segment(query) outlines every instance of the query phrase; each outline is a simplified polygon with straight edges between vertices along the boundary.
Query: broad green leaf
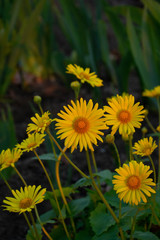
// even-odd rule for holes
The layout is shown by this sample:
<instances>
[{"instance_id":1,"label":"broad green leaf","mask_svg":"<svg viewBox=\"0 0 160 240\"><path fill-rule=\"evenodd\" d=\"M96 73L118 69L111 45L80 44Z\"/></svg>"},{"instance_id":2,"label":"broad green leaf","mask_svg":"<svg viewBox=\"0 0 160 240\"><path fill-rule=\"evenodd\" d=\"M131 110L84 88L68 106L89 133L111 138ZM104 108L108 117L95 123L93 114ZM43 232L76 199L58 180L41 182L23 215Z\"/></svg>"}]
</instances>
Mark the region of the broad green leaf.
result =
<instances>
[{"instance_id":1,"label":"broad green leaf","mask_svg":"<svg viewBox=\"0 0 160 240\"><path fill-rule=\"evenodd\" d=\"M85 208L89 206L90 202L90 199L87 195L87 197L82 198L74 200L73 199L70 203L69 201L69 206L71 210L73 216L77 215L78 214L84 210Z\"/></svg>"},{"instance_id":2,"label":"broad green leaf","mask_svg":"<svg viewBox=\"0 0 160 240\"><path fill-rule=\"evenodd\" d=\"M73 186L74 189L76 189L80 187L90 186L92 183L91 179L82 178L78 180Z\"/></svg>"},{"instance_id":3,"label":"broad green leaf","mask_svg":"<svg viewBox=\"0 0 160 240\"><path fill-rule=\"evenodd\" d=\"M63 191L63 195L64 193L65 197L69 197L71 193L72 194L76 192L76 190L71 187L63 187L62 189ZM47 199L53 198L53 193L49 191L47 191L45 197ZM55 189L55 194L57 197L57 198L61 197L61 194L59 189Z\"/></svg>"},{"instance_id":4,"label":"broad green leaf","mask_svg":"<svg viewBox=\"0 0 160 240\"><path fill-rule=\"evenodd\" d=\"M32 227L32 232L31 232L30 228L28 231L26 236L26 240L37 240L37 235L36 237L35 232L33 226ZM36 224L36 226L38 234L38 239L41 240L42 238L42 232L41 225L40 224ZM33 232L33 235L32 233Z\"/></svg>"},{"instance_id":5,"label":"broad green leaf","mask_svg":"<svg viewBox=\"0 0 160 240\"><path fill-rule=\"evenodd\" d=\"M111 180L112 181L113 174L110 170L106 169L108 170L104 170L97 173L94 173L95 176L98 176L104 180Z\"/></svg>"},{"instance_id":6,"label":"broad green leaf","mask_svg":"<svg viewBox=\"0 0 160 240\"><path fill-rule=\"evenodd\" d=\"M133 237L137 239L138 240L145 240L143 239L147 240L151 240L149 239L156 240L160 240L156 235L151 232L146 231L148 232L136 231L135 231L133 235Z\"/></svg>"},{"instance_id":7,"label":"broad green leaf","mask_svg":"<svg viewBox=\"0 0 160 240\"><path fill-rule=\"evenodd\" d=\"M56 218L56 214L54 210L52 209L48 211L41 215L40 214L40 219L43 224L50 223L55 223L54 219L53 221L52 219Z\"/></svg>"},{"instance_id":8,"label":"broad green leaf","mask_svg":"<svg viewBox=\"0 0 160 240\"><path fill-rule=\"evenodd\" d=\"M117 225L113 225L115 226L111 226L107 231L108 232L105 232L98 236L95 236L91 239L94 240L120 240L119 236L118 235L119 233Z\"/></svg>"},{"instance_id":9,"label":"broad green leaf","mask_svg":"<svg viewBox=\"0 0 160 240\"><path fill-rule=\"evenodd\" d=\"M105 193L104 196L110 205L114 207L119 208L119 199L117 195L115 190L111 189L110 191Z\"/></svg>"},{"instance_id":10,"label":"broad green leaf","mask_svg":"<svg viewBox=\"0 0 160 240\"><path fill-rule=\"evenodd\" d=\"M106 206L104 204L100 203L99 203L97 207L96 207L94 211L92 211L89 218L91 226L93 230L96 234L97 235L99 235L108 230L108 228L115 224L115 220L113 219L112 215L106 212Z\"/></svg>"},{"instance_id":11,"label":"broad green leaf","mask_svg":"<svg viewBox=\"0 0 160 240\"><path fill-rule=\"evenodd\" d=\"M92 239L91 234L90 234L88 229L84 230L82 230L77 233L75 237L75 240L83 240L81 239L86 240L91 240Z\"/></svg>"},{"instance_id":12,"label":"broad green leaf","mask_svg":"<svg viewBox=\"0 0 160 240\"><path fill-rule=\"evenodd\" d=\"M50 236L51 236L53 240L68 240L68 239L64 230L63 226L61 225L55 225L53 229L50 234Z\"/></svg>"}]
</instances>

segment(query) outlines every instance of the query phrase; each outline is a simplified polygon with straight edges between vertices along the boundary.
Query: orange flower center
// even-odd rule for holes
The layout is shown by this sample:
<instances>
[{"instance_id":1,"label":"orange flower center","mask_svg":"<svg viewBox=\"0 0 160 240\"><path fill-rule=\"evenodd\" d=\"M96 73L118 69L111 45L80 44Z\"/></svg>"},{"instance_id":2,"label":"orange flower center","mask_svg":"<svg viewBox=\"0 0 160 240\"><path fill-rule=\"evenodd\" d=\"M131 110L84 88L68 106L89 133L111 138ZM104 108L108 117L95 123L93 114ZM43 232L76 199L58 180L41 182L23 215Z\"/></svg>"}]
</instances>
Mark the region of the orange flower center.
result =
<instances>
[{"instance_id":1,"label":"orange flower center","mask_svg":"<svg viewBox=\"0 0 160 240\"><path fill-rule=\"evenodd\" d=\"M151 147L147 146L149 147L145 147L142 152L146 155L146 156L151 155Z\"/></svg>"},{"instance_id":2,"label":"orange flower center","mask_svg":"<svg viewBox=\"0 0 160 240\"><path fill-rule=\"evenodd\" d=\"M131 116L130 112L126 110L123 110L119 112L117 118L118 116L118 120L122 123L127 123L131 120Z\"/></svg>"},{"instance_id":3,"label":"orange flower center","mask_svg":"<svg viewBox=\"0 0 160 240\"><path fill-rule=\"evenodd\" d=\"M140 178L137 176L134 175L130 176L127 180L127 186L130 188L128 189L134 190L139 188L141 183Z\"/></svg>"},{"instance_id":4,"label":"orange flower center","mask_svg":"<svg viewBox=\"0 0 160 240\"><path fill-rule=\"evenodd\" d=\"M73 125L74 130L78 133L84 133L88 131L89 127L89 122L86 118L82 117L77 118L74 122Z\"/></svg>"},{"instance_id":5,"label":"orange flower center","mask_svg":"<svg viewBox=\"0 0 160 240\"><path fill-rule=\"evenodd\" d=\"M90 78L89 74L88 74L84 72L82 72L81 74L80 72L80 77L83 78L84 78L88 80L90 79Z\"/></svg>"},{"instance_id":6,"label":"orange flower center","mask_svg":"<svg viewBox=\"0 0 160 240\"><path fill-rule=\"evenodd\" d=\"M19 206L20 208L25 209L31 206L32 204L32 199L28 198L24 198L26 199L23 199L20 201Z\"/></svg>"},{"instance_id":7,"label":"orange flower center","mask_svg":"<svg viewBox=\"0 0 160 240\"><path fill-rule=\"evenodd\" d=\"M31 148L36 146L37 144L34 142L29 144L28 143L27 148Z\"/></svg>"}]
</instances>

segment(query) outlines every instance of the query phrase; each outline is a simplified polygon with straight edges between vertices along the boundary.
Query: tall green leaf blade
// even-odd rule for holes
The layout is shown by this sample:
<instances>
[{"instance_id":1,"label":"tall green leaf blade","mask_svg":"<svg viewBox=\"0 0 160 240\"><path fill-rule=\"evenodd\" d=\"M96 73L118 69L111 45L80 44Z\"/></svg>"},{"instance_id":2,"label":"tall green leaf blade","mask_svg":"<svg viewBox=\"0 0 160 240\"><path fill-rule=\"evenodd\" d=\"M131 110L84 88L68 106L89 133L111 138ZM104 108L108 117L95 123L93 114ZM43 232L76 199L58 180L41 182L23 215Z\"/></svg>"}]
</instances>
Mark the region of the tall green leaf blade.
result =
<instances>
[{"instance_id":1,"label":"tall green leaf blade","mask_svg":"<svg viewBox=\"0 0 160 240\"><path fill-rule=\"evenodd\" d=\"M142 0L143 4L148 8L155 19L160 23L160 5L157 1L153 0L152 1L150 0Z\"/></svg>"},{"instance_id":2,"label":"tall green leaf blade","mask_svg":"<svg viewBox=\"0 0 160 240\"><path fill-rule=\"evenodd\" d=\"M129 12L128 11L127 18L127 31L130 44L131 49L135 62L140 74L142 79L142 83L145 88L151 89L154 85L151 81L148 75L148 72L145 66L143 56L142 50L134 27L132 21L131 17Z\"/></svg>"}]
</instances>

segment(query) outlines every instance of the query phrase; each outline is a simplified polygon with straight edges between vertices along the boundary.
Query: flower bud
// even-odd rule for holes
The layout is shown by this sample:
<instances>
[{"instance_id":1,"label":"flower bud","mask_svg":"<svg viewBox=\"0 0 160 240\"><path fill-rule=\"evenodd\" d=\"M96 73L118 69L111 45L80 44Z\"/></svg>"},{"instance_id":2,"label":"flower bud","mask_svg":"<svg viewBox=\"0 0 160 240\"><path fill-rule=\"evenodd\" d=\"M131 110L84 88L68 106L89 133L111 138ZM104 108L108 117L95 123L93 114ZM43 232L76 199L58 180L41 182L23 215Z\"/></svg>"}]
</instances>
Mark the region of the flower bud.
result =
<instances>
[{"instance_id":1,"label":"flower bud","mask_svg":"<svg viewBox=\"0 0 160 240\"><path fill-rule=\"evenodd\" d=\"M141 130L143 134L146 134L148 131L149 130L145 127L144 126Z\"/></svg>"},{"instance_id":2,"label":"flower bud","mask_svg":"<svg viewBox=\"0 0 160 240\"><path fill-rule=\"evenodd\" d=\"M144 113L145 117L147 117L149 112L146 108Z\"/></svg>"},{"instance_id":3,"label":"flower bud","mask_svg":"<svg viewBox=\"0 0 160 240\"><path fill-rule=\"evenodd\" d=\"M113 144L115 139L114 135L108 134L107 134L105 138L106 142L110 144Z\"/></svg>"},{"instance_id":4,"label":"flower bud","mask_svg":"<svg viewBox=\"0 0 160 240\"><path fill-rule=\"evenodd\" d=\"M80 86L80 83L77 81L73 81L73 83L72 81L70 85L71 87L74 91L76 90L79 90Z\"/></svg>"},{"instance_id":5,"label":"flower bud","mask_svg":"<svg viewBox=\"0 0 160 240\"><path fill-rule=\"evenodd\" d=\"M38 104L37 105L41 104L42 98L39 96L38 95L34 96L34 100L33 98L34 103Z\"/></svg>"}]
</instances>

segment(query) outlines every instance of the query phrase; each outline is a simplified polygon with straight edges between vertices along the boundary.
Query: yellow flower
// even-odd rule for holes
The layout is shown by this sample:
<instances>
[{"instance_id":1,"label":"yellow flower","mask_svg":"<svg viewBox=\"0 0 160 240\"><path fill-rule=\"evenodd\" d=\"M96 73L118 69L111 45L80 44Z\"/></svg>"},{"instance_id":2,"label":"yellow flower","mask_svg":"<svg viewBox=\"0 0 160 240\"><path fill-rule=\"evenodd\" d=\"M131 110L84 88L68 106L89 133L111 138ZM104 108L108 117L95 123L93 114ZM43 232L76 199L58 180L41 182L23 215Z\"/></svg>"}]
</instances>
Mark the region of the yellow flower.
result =
<instances>
[{"instance_id":1,"label":"yellow flower","mask_svg":"<svg viewBox=\"0 0 160 240\"><path fill-rule=\"evenodd\" d=\"M147 90L147 88L142 94L143 96L148 97L156 97L156 98L160 96L160 86L156 86L155 88L151 90Z\"/></svg>"},{"instance_id":2,"label":"yellow flower","mask_svg":"<svg viewBox=\"0 0 160 240\"><path fill-rule=\"evenodd\" d=\"M6 208L3 210L6 210L10 212L19 212L21 215L21 213L26 211L30 212L35 206L36 204L41 203L44 199L44 195L46 191L46 189L41 189L41 188L40 184L37 188L34 184L33 186L28 186L23 189L21 186L20 191L18 190L14 191L13 189L12 192L12 193L14 197L6 197L6 199L2 202L7 205L1 205Z\"/></svg>"},{"instance_id":3,"label":"yellow flower","mask_svg":"<svg viewBox=\"0 0 160 240\"><path fill-rule=\"evenodd\" d=\"M112 181L114 185L114 189L118 195L119 198L125 202L134 205L138 205L139 202L140 204L141 198L146 204L147 200L145 194L149 197L151 196L151 193L155 193L155 190L150 187L151 186L155 186L155 184L152 179L147 177L154 171L150 170L149 171L150 167L148 166L143 164L142 162L138 163L136 161L132 161L128 164L130 165L124 164L123 163L123 167L117 168L115 171L120 175L116 175L112 176L116 179L112 180Z\"/></svg>"},{"instance_id":4,"label":"yellow flower","mask_svg":"<svg viewBox=\"0 0 160 240\"><path fill-rule=\"evenodd\" d=\"M18 161L22 154L22 151L19 149L15 148L11 150L9 148L6 150L2 150L2 152L0 154L0 171L1 171L6 168L10 166L16 162Z\"/></svg>"},{"instance_id":5,"label":"yellow flower","mask_svg":"<svg viewBox=\"0 0 160 240\"><path fill-rule=\"evenodd\" d=\"M38 116L40 115L36 113L34 118L33 116L31 119L33 123L29 123L27 129L27 134L29 134L31 132L37 132L44 133L44 132L49 125L50 125L53 120L49 118L50 113L48 111L46 112L41 116Z\"/></svg>"},{"instance_id":6,"label":"yellow flower","mask_svg":"<svg viewBox=\"0 0 160 240\"><path fill-rule=\"evenodd\" d=\"M155 149L156 147L157 149L157 146L155 142L155 140L153 143L153 138L151 137L148 138L150 139L146 138L140 140L136 143L134 145L133 149L135 150L137 150L133 153L141 156L148 156L152 154L152 153Z\"/></svg>"},{"instance_id":7,"label":"yellow flower","mask_svg":"<svg viewBox=\"0 0 160 240\"><path fill-rule=\"evenodd\" d=\"M64 145L68 147L68 148L71 147L71 152L73 152L75 148L77 148L78 143L80 147L80 151L82 151L84 147L86 151L88 148L94 151L93 147L92 143L93 144L97 145L97 139L101 141L103 141L104 140L99 136L104 134L100 131L108 128L105 124L103 116L104 112L102 109L98 109L98 104L97 102L93 108L93 101L90 99L87 105L86 101L81 98L79 102L79 100L77 100L76 105L72 100L71 102L72 106L68 104L68 109L65 105L64 108L66 112L62 111L57 115L63 119L57 119L57 118L54 120L58 122L54 125L56 125L56 129L60 130L56 133L60 135L60 139L65 139Z\"/></svg>"},{"instance_id":8,"label":"yellow flower","mask_svg":"<svg viewBox=\"0 0 160 240\"><path fill-rule=\"evenodd\" d=\"M158 125L156 129L160 134L160 125Z\"/></svg>"},{"instance_id":9,"label":"yellow flower","mask_svg":"<svg viewBox=\"0 0 160 240\"><path fill-rule=\"evenodd\" d=\"M139 102L135 104L134 101L135 101L134 96L130 95L121 96L117 95L117 96L111 99L108 103L111 106L104 106L104 111L108 113L106 115L105 113L106 123L108 125L112 125L112 130L111 134L113 135L116 133L117 129L119 129L119 133L126 136L126 135L133 134L135 131L135 127L140 129L141 123L139 122L143 121L144 115L143 116L144 113L143 106L139 106Z\"/></svg>"},{"instance_id":10,"label":"yellow flower","mask_svg":"<svg viewBox=\"0 0 160 240\"><path fill-rule=\"evenodd\" d=\"M80 78L81 83L87 82L88 83L93 87L99 87L103 86L103 80L102 80L96 76L95 72L90 73L90 68L83 69L82 67L78 66L75 64L74 65L70 64L65 68L67 69L67 73L75 75L79 80Z\"/></svg>"},{"instance_id":11,"label":"yellow flower","mask_svg":"<svg viewBox=\"0 0 160 240\"><path fill-rule=\"evenodd\" d=\"M45 139L43 138L47 135L43 134L37 133L31 133L33 134L29 134L27 139L23 140L23 142L22 143L17 145L17 148L21 149L24 153L25 152L33 151L43 143Z\"/></svg>"}]
</instances>

